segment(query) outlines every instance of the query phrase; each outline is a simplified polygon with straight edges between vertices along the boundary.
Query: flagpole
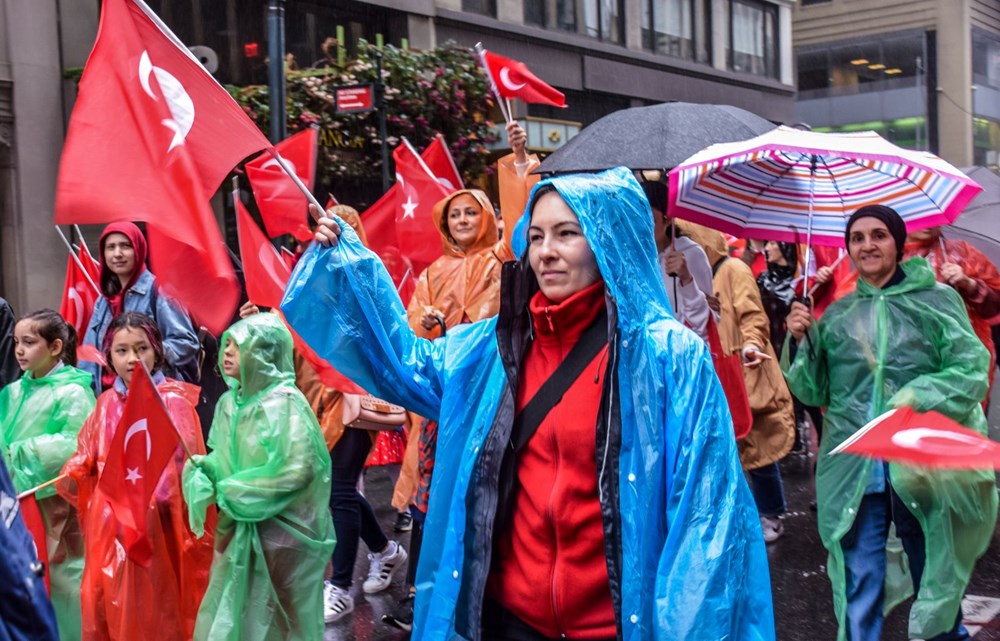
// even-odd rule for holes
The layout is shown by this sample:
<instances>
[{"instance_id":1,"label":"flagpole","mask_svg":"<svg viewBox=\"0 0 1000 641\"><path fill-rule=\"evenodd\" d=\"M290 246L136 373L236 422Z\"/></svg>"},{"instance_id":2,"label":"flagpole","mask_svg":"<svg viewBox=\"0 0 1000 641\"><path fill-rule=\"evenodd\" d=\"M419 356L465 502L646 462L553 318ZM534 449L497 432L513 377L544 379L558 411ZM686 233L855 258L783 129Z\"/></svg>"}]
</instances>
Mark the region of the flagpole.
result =
<instances>
[{"instance_id":1,"label":"flagpole","mask_svg":"<svg viewBox=\"0 0 1000 641\"><path fill-rule=\"evenodd\" d=\"M86 250L88 254L92 256L81 229L78 224L74 224L73 227L80 240L81 246Z\"/></svg>"},{"instance_id":2,"label":"flagpole","mask_svg":"<svg viewBox=\"0 0 1000 641\"><path fill-rule=\"evenodd\" d=\"M437 181L437 177L422 158L416 151L412 144L408 140L405 136L401 136L402 141L417 160L424 171L436 181Z\"/></svg>"},{"instance_id":3,"label":"flagpole","mask_svg":"<svg viewBox=\"0 0 1000 641\"><path fill-rule=\"evenodd\" d=\"M88 272L72 249L72 245L66 237L64 233L58 225L54 226L67 248L70 256L81 271L89 284L91 285L98 296L103 295L100 289L91 278Z\"/></svg>"},{"instance_id":4,"label":"flagpole","mask_svg":"<svg viewBox=\"0 0 1000 641\"><path fill-rule=\"evenodd\" d=\"M399 294L406 283L407 279L411 276L413 268L409 266L400 281L400 285L397 288L397 294Z\"/></svg>"},{"instance_id":5,"label":"flagpole","mask_svg":"<svg viewBox=\"0 0 1000 641\"><path fill-rule=\"evenodd\" d=\"M269 146L267 151L275 160L281 168L292 180L301 192L306 196L310 203L316 206L320 212L325 211L323 207L305 185L294 171L290 168L285 160L277 152L273 146Z\"/></svg>"},{"instance_id":6,"label":"flagpole","mask_svg":"<svg viewBox=\"0 0 1000 641\"><path fill-rule=\"evenodd\" d=\"M461 182L456 188L460 189L464 188L464 181L461 174L458 169L456 164L445 139L443 135L439 133L435 137L440 139L442 147L443 148L455 174Z\"/></svg>"},{"instance_id":7,"label":"flagpole","mask_svg":"<svg viewBox=\"0 0 1000 641\"><path fill-rule=\"evenodd\" d=\"M55 484L63 479L68 478L68 474L63 473L56 477L18 494L16 499L21 500L35 494L40 491Z\"/></svg>"},{"instance_id":8,"label":"flagpole","mask_svg":"<svg viewBox=\"0 0 1000 641\"><path fill-rule=\"evenodd\" d=\"M845 252L838 257L835 262L830 265L830 270L835 270L844 259L849 255ZM818 283L814 283L814 285L808 290L807 297L811 297L815 292L821 285Z\"/></svg>"},{"instance_id":9,"label":"flagpole","mask_svg":"<svg viewBox=\"0 0 1000 641\"><path fill-rule=\"evenodd\" d=\"M480 42L474 46L479 58L488 82L497 100L498 106L507 124L512 122L511 115L504 109L504 100L500 94L498 86L493 77L485 58L485 50Z\"/></svg>"}]
</instances>

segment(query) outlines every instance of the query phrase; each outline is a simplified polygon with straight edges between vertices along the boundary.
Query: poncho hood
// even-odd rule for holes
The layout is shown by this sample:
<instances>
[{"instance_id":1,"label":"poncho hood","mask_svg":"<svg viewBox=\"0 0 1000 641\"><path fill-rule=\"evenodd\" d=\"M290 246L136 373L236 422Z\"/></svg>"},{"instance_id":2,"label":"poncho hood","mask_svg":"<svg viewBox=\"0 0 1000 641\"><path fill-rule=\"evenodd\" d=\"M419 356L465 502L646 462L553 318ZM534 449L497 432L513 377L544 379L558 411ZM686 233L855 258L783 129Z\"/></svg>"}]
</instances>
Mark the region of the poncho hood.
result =
<instances>
[{"instance_id":1,"label":"poncho hood","mask_svg":"<svg viewBox=\"0 0 1000 641\"><path fill-rule=\"evenodd\" d=\"M293 345L291 335L280 319L275 314L263 313L250 316L234 324L223 334L220 344L223 348L219 354L219 367L221 372L224 355L224 347L229 339L233 340L240 349L240 381L228 376L223 373L223 377L230 389L235 390L238 405L245 403L257 395L276 385L287 382L294 383Z\"/></svg>"},{"instance_id":2,"label":"poncho hood","mask_svg":"<svg viewBox=\"0 0 1000 641\"><path fill-rule=\"evenodd\" d=\"M483 251L492 249L498 243L498 234L495 210L487 195L483 191L476 189L463 189L454 192L447 197L435 204L432 214L437 230L441 234L443 255L462 258ZM475 199L482 209L479 228L476 239L472 246L465 250L460 249L452 240L448 231L447 220L447 212L453 200L462 195L470 195Z\"/></svg>"}]
</instances>

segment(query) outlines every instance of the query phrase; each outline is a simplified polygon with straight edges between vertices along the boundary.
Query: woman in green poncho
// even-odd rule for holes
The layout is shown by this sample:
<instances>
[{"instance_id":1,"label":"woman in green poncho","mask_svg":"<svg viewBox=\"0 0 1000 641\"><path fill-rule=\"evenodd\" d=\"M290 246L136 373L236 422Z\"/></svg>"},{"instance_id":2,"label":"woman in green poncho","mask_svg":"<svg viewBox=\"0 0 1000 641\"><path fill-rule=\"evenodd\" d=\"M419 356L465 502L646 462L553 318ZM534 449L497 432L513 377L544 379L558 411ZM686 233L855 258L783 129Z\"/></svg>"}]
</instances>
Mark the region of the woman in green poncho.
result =
<instances>
[{"instance_id":1,"label":"woman in green poncho","mask_svg":"<svg viewBox=\"0 0 1000 641\"><path fill-rule=\"evenodd\" d=\"M78 432L95 405L90 375L76 368L76 332L57 312L45 309L26 315L16 323L14 335L14 355L25 375L0 391L0 444L17 492L23 492L53 480L76 449ZM60 638L66 641L79 640L81 633L80 586L83 569L83 538L75 510L50 485L38 490L35 494L45 527L52 601L56 614Z\"/></svg>"},{"instance_id":2,"label":"woman in green poncho","mask_svg":"<svg viewBox=\"0 0 1000 641\"><path fill-rule=\"evenodd\" d=\"M879 639L883 613L908 595L903 557L886 552L891 523L902 544L916 597L909 616L909 637L936 641L969 639L961 621L961 599L977 559L987 550L998 514L994 471L950 471L875 461L850 455L828 456L831 450L872 419L890 409L908 406L919 412L937 411L985 435L988 428L980 404L986 393L989 354L973 332L961 298L952 288L938 284L926 260L915 258L900 264L906 232L902 219L893 209L875 204L857 210L848 223L845 243L859 273L857 290L829 307L818 324L803 304L795 303L787 320L789 339L798 345L793 361L786 347L781 362L792 392L806 404L827 407L816 477L820 535L829 553L828 572L831 579L840 640L863 641Z\"/></svg>"},{"instance_id":3,"label":"woman in green poncho","mask_svg":"<svg viewBox=\"0 0 1000 641\"><path fill-rule=\"evenodd\" d=\"M277 315L256 314L233 325L223 336L219 365L231 389L219 400L208 444L213 453L194 457L184 469L184 490L194 531L202 530L205 507L214 502L219 508L215 553L208 590L199 611L194 637L197 641L319 641L323 634L322 578L334 545L334 534L328 506L331 478L329 456L318 424L305 398L294 384L292 337Z\"/></svg>"}]
</instances>

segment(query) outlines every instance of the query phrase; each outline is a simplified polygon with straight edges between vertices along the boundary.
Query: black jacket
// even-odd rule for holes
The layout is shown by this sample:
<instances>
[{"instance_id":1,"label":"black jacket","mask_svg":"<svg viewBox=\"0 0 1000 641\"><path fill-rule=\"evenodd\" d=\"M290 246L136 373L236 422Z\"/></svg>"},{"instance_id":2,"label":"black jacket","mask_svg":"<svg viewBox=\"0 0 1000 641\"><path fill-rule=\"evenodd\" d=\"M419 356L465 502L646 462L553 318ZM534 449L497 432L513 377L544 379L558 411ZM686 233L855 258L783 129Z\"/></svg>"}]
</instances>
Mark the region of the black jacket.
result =
<instances>
[{"instance_id":1,"label":"black jacket","mask_svg":"<svg viewBox=\"0 0 1000 641\"><path fill-rule=\"evenodd\" d=\"M12 309L5 299L0 298L0 389L19 378L22 373L14 357L14 350L13 339L16 320Z\"/></svg>"}]
</instances>

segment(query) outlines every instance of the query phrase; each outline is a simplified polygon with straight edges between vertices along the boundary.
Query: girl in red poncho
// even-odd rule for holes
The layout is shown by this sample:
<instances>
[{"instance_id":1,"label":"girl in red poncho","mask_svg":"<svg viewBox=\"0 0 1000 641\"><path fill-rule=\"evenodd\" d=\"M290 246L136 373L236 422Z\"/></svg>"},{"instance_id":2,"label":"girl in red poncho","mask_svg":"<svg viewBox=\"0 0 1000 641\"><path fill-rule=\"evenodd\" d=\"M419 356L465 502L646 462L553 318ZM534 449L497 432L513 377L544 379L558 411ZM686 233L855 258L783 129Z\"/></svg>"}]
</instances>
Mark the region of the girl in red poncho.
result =
<instances>
[{"instance_id":1,"label":"girl in red poncho","mask_svg":"<svg viewBox=\"0 0 1000 641\"><path fill-rule=\"evenodd\" d=\"M163 376L164 352L159 330L149 317L128 311L110 323L104 345L104 356L117 375L112 387L99 397L95 411L84 424L79 435L77 451L62 470L69 478L59 491L77 506L85 541L85 564L81 593L83 641L126 641L154 636L158 641L191 640L196 616L207 585L213 550L214 514L210 515L206 537L197 539L190 530L180 485L180 472L185 461L184 449L178 444L173 461L166 466L146 511L146 530L152 551L148 559L129 557L123 544L121 527L98 482L123 411L133 370L141 360L148 368L169 416L191 453L204 454L206 450L195 408L199 388Z\"/></svg>"}]
</instances>

